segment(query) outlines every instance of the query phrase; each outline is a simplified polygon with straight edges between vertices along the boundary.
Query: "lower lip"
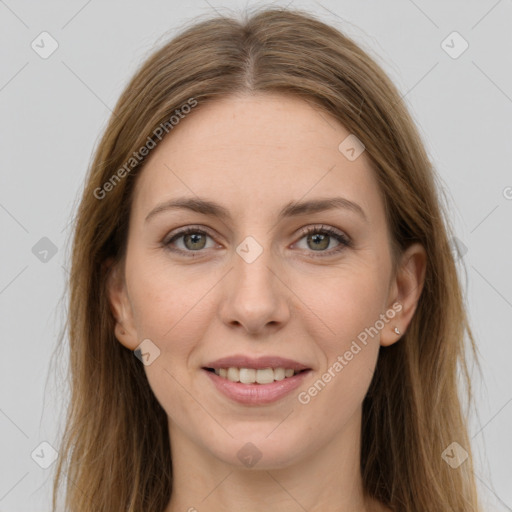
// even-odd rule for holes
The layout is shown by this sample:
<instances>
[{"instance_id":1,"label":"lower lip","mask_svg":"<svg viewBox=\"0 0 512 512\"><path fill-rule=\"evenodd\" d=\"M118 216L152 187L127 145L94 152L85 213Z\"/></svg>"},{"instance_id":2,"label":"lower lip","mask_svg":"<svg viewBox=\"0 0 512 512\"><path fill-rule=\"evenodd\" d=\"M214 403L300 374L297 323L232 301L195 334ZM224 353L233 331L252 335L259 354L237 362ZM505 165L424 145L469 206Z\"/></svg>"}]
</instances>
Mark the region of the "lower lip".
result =
<instances>
[{"instance_id":1,"label":"lower lip","mask_svg":"<svg viewBox=\"0 0 512 512\"><path fill-rule=\"evenodd\" d=\"M288 378L267 384L245 384L237 382L233 382L225 378L219 376L213 372L203 369L220 392L229 398L239 403L250 405L260 405L272 403L282 398L290 393L300 385L311 370L307 370Z\"/></svg>"}]
</instances>

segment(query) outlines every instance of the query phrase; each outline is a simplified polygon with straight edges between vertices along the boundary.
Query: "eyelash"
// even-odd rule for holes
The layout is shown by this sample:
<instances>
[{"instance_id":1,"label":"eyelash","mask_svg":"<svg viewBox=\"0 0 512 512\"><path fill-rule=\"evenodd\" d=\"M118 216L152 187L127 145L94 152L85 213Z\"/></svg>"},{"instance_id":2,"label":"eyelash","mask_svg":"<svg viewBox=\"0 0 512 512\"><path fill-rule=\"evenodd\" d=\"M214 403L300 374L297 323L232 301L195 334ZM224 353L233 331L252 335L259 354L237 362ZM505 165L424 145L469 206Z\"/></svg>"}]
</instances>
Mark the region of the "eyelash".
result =
<instances>
[{"instance_id":1,"label":"eyelash","mask_svg":"<svg viewBox=\"0 0 512 512\"><path fill-rule=\"evenodd\" d=\"M320 251L316 254L312 254L313 257L324 257L331 256L340 252L348 247L352 247L352 243L350 239L342 233L328 226L320 225L322 226L311 226L301 229L299 240L313 233L324 234L334 238L339 242L338 246L328 251ZM167 241L163 241L163 246L170 251L185 254L189 257L196 257L199 255L193 254L202 252L202 250L192 251L172 248L171 245L174 241L188 234L199 234L208 236L213 238L209 233L202 229L190 226L176 233ZM310 251L314 253L316 251Z\"/></svg>"}]
</instances>

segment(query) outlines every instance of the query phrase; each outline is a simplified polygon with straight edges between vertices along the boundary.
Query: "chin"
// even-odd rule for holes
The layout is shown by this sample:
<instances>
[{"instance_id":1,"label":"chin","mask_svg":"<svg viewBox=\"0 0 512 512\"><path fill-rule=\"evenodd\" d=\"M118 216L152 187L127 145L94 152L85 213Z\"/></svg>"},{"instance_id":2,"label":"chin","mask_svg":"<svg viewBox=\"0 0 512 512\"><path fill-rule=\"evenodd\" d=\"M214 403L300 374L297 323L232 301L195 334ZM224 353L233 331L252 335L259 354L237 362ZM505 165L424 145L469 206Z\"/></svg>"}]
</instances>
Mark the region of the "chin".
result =
<instances>
[{"instance_id":1,"label":"chin","mask_svg":"<svg viewBox=\"0 0 512 512\"><path fill-rule=\"evenodd\" d=\"M275 425L269 429L264 429L252 430L251 434L244 436L238 436L226 442L224 446L218 443L213 454L216 458L227 464L251 470L271 470L280 469L288 467L296 461L301 455L302 451L300 447L304 448L305 443L295 442L287 431L281 435L273 435L273 439L267 438L272 431L277 426Z\"/></svg>"}]
</instances>

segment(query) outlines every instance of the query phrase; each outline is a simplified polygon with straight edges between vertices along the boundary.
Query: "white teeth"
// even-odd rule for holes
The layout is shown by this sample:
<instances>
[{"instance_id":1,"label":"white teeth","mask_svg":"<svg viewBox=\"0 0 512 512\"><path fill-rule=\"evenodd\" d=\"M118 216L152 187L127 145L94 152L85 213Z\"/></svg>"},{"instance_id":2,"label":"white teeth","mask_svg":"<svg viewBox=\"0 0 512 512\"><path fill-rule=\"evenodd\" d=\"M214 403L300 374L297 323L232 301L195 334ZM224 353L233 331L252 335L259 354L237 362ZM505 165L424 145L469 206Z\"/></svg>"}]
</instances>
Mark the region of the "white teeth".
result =
<instances>
[{"instance_id":1,"label":"white teeth","mask_svg":"<svg viewBox=\"0 0 512 512\"><path fill-rule=\"evenodd\" d=\"M259 369L230 367L228 368L222 368L214 369L214 373L233 382L239 382L245 384L252 384L256 383L261 384L268 384L276 381L280 381L286 378L292 377L296 373L293 369L277 368L274 369L270 368Z\"/></svg>"},{"instance_id":2,"label":"white teeth","mask_svg":"<svg viewBox=\"0 0 512 512\"><path fill-rule=\"evenodd\" d=\"M240 368L239 373L239 379L241 383L243 383L247 384L254 383L256 380L256 369Z\"/></svg>"},{"instance_id":3,"label":"white teeth","mask_svg":"<svg viewBox=\"0 0 512 512\"><path fill-rule=\"evenodd\" d=\"M274 370L270 368L266 368L268 369L258 369L256 372L256 382L260 384L268 384L273 382L274 380Z\"/></svg>"},{"instance_id":4,"label":"white teeth","mask_svg":"<svg viewBox=\"0 0 512 512\"><path fill-rule=\"evenodd\" d=\"M283 380L285 377L285 369L283 368L278 368L274 369L274 379L277 381Z\"/></svg>"},{"instance_id":5,"label":"white teeth","mask_svg":"<svg viewBox=\"0 0 512 512\"><path fill-rule=\"evenodd\" d=\"M227 376L226 374L227 379L233 382L238 382L239 380L239 370L238 368L230 367L227 371Z\"/></svg>"}]
</instances>

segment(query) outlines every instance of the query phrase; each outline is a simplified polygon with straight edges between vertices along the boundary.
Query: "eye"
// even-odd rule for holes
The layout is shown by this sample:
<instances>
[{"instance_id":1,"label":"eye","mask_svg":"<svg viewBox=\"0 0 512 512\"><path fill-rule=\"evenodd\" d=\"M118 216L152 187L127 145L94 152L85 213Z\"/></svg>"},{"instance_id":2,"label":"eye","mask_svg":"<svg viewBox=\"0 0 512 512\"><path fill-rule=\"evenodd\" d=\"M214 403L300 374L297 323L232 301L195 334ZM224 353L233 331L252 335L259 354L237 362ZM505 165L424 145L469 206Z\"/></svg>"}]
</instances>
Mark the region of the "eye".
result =
<instances>
[{"instance_id":1,"label":"eye","mask_svg":"<svg viewBox=\"0 0 512 512\"><path fill-rule=\"evenodd\" d=\"M333 255L341 251L345 248L351 246L351 242L349 238L341 232L331 227L322 225L320 226L310 226L301 230L301 240L305 238L309 248L313 248L308 252L318 252L312 257L320 257ZM172 251L194 257L204 249L213 248L206 246L207 238L213 239L205 230L192 226L190 226L179 231L169 238L163 241L163 246ZM339 243L333 249L326 251L329 246L332 239L334 239ZM178 241L182 241L182 247L176 247Z\"/></svg>"},{"instance_id":2,"label":"eye","mask_svg":"<svg viewBox=\"0 0 512 512\"><path fill-rule=\"evenodd\" d=\"M189 253L197 252L208 247L205 246L207 237L211 238L209 234L205 231L196 227L190 226L176 233L169 239L163 242L163 245L170 250L174 252ZM183 239L182 241L185 248L176 248L172 246L178 239ZM190 256L194 257L194 254L187 254Z\"/></svg>"},{"instance_id":3,"label":"eye","mask_svg":"<svg viewBox=\"0 0 512 512\"><path fill-rule=\"evenodd\" d=\"M341 232L331 227L321 225L323 226L312 226L305 228L301 231L301 240L306 237L307 248L313 248L311 252L316 252L320 254L313 254L314 257L318 257L329 256L338 253L347 247L351 247L351 242L349 238ZM323 250L328 248L333 237L339 244L329 251Z\"/></svg>"}]
</instances>

